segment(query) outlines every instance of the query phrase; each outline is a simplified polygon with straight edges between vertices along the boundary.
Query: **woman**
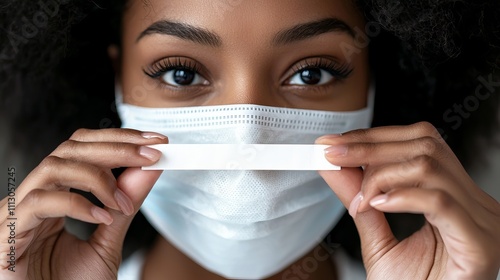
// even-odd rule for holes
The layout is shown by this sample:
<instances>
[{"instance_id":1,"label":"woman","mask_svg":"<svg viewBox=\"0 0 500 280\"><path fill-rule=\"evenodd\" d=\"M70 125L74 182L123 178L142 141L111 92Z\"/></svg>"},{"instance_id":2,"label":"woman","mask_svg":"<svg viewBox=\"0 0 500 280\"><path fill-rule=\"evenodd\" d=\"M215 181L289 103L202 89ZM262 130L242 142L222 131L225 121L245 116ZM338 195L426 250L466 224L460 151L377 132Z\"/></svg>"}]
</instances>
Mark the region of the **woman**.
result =
<instances>
[{"instance_id":1,"label":"woman","mask_svg":"<svg viewBox=\"0 0 500 280\"><path fill-rule=\"evenodd\" d=\"M115 279L120 268L123 242L133 217L140 208L160 235L139 258L141 279L222 279L328 279L344 277L340 257L321 246L319 241L338 223L344 205L354 220L361 242L363 264L369 279L495 279L499 268L500 204L476 186L449 145L458 153L460 144L457 133L467 128L467 121L479 118L479 101L483 112L495 114L485 103L497 106L489 89L495 88L499 41L495 36L497 3L423 3L413 4L335 0L295 1L133 1L106 5L84 19L80 19L93 5L51 1L39 2L37 6L11 2L4 4L8 44L3 49L2 95L7 103L38 92L40 83L55 104L58 112L35 112L44 125L58 119L58 128L70 128L77 123L63 124L69 118L82 121L77 126L109 129L78 130L45 157L16 190L15 247L4 240L1 250L4 257L2 279ZM342 166L342 170L315 173L277 172L225 172L189 173L145 171L139 168L156 163L162 154L149 145L172 143L314 143L329 145L324 154L331 164ZM384 213L423 213L424 225L404 239L396 239ZM217 110L241 110L246 117L266 120L257 124L199 123L212 118ZM88 240L79 240L64 229L64 216L99 225ZM265 117L293 123L307 117L314 116L310 122L324 128L312 132L304 128L279 129ZM58 46L41 56L39 47L50 48L54 30L67 38L71 48ZM8 198L2 200L3 223L0 236L9 234ZM69 188L92 193L103 208L97 206ZM103 25L111 15L122 19L112 32ZM106 45L113 68L103 68L102 45ZM488 135L494 122L481 120L484 126L474 128ZM45 65L55 62L59 75L52 79ZM84 56L65 60L59 50L67 50ZM74 22L82 21L68 32L57 28ZM113 119L115 104L122 128ZM35 121L28 115L23 116L24 123ZM32 71L25 63L39 65ZM458 154L465 163L467 153ZM190 120L194 111L200 117ZM262 115L269 110L277 115Z\"/></svg>"}]
</instances>

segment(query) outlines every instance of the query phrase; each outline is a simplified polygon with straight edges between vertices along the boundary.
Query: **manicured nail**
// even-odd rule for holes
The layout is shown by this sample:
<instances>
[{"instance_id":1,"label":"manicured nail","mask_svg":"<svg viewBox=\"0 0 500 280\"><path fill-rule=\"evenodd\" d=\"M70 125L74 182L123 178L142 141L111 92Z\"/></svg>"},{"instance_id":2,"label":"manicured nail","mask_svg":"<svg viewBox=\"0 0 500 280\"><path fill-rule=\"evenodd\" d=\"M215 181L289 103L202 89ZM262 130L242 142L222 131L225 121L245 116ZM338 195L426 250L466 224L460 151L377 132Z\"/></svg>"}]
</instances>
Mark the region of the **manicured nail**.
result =
<instances>
[{"instance_id":1,"label":"manicured nail","mask_svg":"<svg viewBox=\"0 0 500 280\"><path fill-rule=\"evenodd\" d=\"M139 150L140 155L152 161L156 161L160 159L161 155L161 152L155 149L150 148L145 146L141 146Z\"/></svg>"},{"instance_id":2,"label":"manicured nail","mask_svg":"<svg viewBox=\"0 0 500 280\"><path fill-rule=\"evenodd\" d=\"M325 135L320 137L316 139L315 143L326 141L329 141L327 140L337 138L343 135L341 134L328 134L330 135Z\"/></svg>"},{"instance_id":3,"label":"manicured nail","mask_svg":"<svg viewBox=\"0 0 500 280\"><path fill-rule=\"evenodd\" d=\"M157 133L151 132L144 132L143 134L142 132L142 137L148 139L163 139L161 140L167 139L167 137L163 135Z\"/></svg>"},{"instance_id":4,"label":"manicured nail","mask_svg":"<svg viewBox=\"0 0 500 280\"><path fill-rule=\"evenodd\" d=\"M363 199L363 195L361 191L353 198L349 206L349 213L353 218L353 220L356 216L359 206Z\"/></svg>"},{"instance_id":5,"label":"manicured nail","mask_svg":"<svg viewBox=\"0 0 500 280\"><path fill-rule=\"evenodd\" d=\"M337 138L342 136L342 134L340 133L338 134L331 134L325 135L320 137L319 139L323 139L327 140L328 139L332 139Z\"/></svg>"},{"instance_id":6,"label":"manicured nail","mask_svg":"<svg viewBox=\"0 0 500 280\"><path fill-rule=\"evenodd\" d=\"M388 200L388 195L386 194L382 194L384 195L379 195L374 197L374 198L370 200L369 204L373 207L386 203Z\"/></svg>"},{"instance_id":7,"label":"manicured nail","mask_svg":"<svg viewBox=\"0 0 500 280\"><path fill-rule=\"evenodd\" d=\"M99 221L107 225L110 225L113 221L113 219L111 215L105 210L99 207L95 206L94 205L91 209L91 213L94 218Z\"/></svg>"},{"instance_id":8,"label":"manicured nail","mask_svg":"<svg viewBox=\"0 0 500 280\"><path fill-rule=\"evenodd\" d=\"M134 213L134 207L132 201L119 189L118 188L115 192L114 196L117 203L124 214L128 216Z\"/></svg>"},{"instance_id":9,"label":"manicured nail","mask_svg":"<svg viewBox=\"0 0 500 280\"><path fill-rule=\"evenodd\" d=\"M339 145L341 146L331 146L325 149L325 155L329 157L334 157L345 156L347 153L348 148L344 145Z\"/></svg>"}]
</instances>

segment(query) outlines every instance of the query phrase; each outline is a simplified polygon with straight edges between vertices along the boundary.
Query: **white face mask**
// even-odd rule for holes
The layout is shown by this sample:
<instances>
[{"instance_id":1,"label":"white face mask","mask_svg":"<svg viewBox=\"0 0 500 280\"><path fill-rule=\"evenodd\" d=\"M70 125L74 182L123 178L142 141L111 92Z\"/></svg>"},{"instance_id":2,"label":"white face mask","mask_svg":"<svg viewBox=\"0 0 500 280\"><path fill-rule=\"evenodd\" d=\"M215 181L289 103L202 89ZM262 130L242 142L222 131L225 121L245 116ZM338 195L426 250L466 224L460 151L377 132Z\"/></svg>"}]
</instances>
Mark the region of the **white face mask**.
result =
<instances>
[{"instance_id":1,"label":"white face mask","mask_svg":"<svg viewBox=\"0 0 500 280\"><path fill-rule=\"evenodd\" d=\"M335 225L346 209L316 171L257 171L235 170L173 171L169 170L164 172L153 188L142 206L141 211L158 232L181 251L205 268L224 277L234 279L260 279L268 277L282 270L315 247ZM372 117L374 92L372 87L369 94L368 107L361 110L348 112L337 112L281 108L246 104L173 108L144 108L122 103L121 94L117 92L117 108L123 127L158 132L167 135L171 144L313 144L316 138L325 134L342 133L353 129L370 127ZM241 151L251 155L257 151Z\"/></svg>"}]
</instances>

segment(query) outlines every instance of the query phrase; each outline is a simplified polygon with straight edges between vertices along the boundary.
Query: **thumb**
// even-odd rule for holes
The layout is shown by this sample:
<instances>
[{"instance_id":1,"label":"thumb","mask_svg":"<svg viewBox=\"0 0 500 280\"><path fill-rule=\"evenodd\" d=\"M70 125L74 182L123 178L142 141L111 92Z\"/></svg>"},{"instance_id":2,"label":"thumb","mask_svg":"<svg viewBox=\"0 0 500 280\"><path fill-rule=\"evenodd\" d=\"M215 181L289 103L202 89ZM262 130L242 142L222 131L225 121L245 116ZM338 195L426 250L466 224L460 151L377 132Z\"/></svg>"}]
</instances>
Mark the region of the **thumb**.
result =
<instances>
[{"instance_id":1,"label":"thumb","mask_svg":"<svg viewBox=\"0 0 500 280\"><path fill-rule=\"evenodd\" d=\"M319 171L319 173L334 192L347 209L349 207L350 203L359 192L361 188L361 184L363 176L363 171L359 168L352 168L342 167L341 170L330 171L324 170Z\"/></svg>"},{"instance_id":2,"label":"thumb","mask_svg":"<svg viewBox=\"0 0 500 280\"><path fill-rule=\"evenodd\" d=\"M363 178L363 172L361 168L343 168L339 171L319 171L319 173L330 187L335 193L346 208L350 208L357 229L359 234L362 248L362 252L366 267L370 267L373 263L366 263L367 260L375 262L378 259L372 256L382 256L385 251L398 243L392 232L383 212L373 209L356 214L356 201L362 199L360 191Z\"/></svg>"},{"instance_id":3,"label":"thumb","mask_svg":"<svg viewBox=\"0 0 500 280\"><path fill-rule=\"evenodd\" d=\"M141 168L128 168L118 177L117 182L118 187L122 190L124 194L130 198L134 206L134 214L128 216L119 211L108 208L105 209L113 216L113 221L110 225L100 224L90 238L89 243L99 252L101 256L105 256L119 264L121 260L121 255L124 239L131 222L148 194L161 174L161 171L141 170Z\"/></svg>"}]
</instances>

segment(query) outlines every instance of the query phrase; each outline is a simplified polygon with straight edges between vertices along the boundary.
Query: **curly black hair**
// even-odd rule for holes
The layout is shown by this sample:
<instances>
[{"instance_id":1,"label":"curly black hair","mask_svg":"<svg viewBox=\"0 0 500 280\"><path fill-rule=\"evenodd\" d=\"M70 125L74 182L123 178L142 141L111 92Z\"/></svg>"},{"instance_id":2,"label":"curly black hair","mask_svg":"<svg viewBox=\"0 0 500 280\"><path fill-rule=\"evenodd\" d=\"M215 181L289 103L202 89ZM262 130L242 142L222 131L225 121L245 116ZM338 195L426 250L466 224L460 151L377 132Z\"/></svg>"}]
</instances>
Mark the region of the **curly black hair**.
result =
<instances>
[{"instance_id":1,"label":"curly black hair","mask_svg":"<svg viewBox=\"0 0 500 280\"><path fill-rule=\"evenodd\" d=\"M498 127L497 115L498 99L496 92L500 85L499 69L500 61L500 0L426 0L404 1L376 0L356 0L366 19L366 30L372 68L376 78L377 91L373 126L412 123L425 120L435 125L462 162L467 167L477 160ZM0 5L0 115L9 125L11 146L22 155L36 163L79 128L98 128L119 127L120 123L114 104L114 71L106 51L110 44L120 44L121 15L127 1L111 0L76 1L66 0L45 0L35 1L1 0ZM333 235L342 239L346 231L339 231ZM347 217L341 223L353 223Z\"/></svg>"}]
</instances>

